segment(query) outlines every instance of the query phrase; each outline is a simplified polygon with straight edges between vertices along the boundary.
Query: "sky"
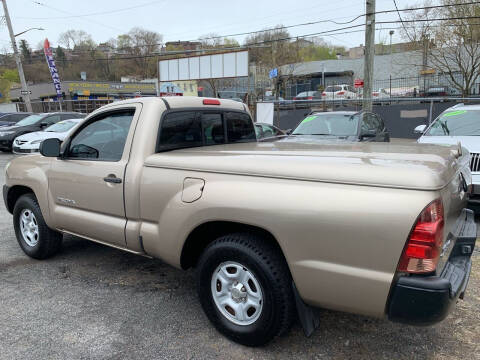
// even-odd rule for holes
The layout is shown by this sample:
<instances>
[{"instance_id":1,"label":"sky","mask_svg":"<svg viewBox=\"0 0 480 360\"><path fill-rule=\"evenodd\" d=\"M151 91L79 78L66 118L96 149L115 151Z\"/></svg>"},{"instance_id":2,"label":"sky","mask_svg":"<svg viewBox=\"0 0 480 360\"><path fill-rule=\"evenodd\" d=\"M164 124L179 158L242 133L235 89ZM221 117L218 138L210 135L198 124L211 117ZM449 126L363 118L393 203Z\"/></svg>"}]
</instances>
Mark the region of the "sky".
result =
<instances>
[{"instance_id":1,"label":"sky","mask_svg":"<svg viewBox=\"0 0 480 360\"><path fill-rule=\"evenodd\" d=\"M52 46L57 46L59 36L62 32L72 29L85 31L90 34L95 42L100 43L127 32L134 27L140 27L160 33L165 41L194 40L205 34L214 33L224 35L260 30L281 24L285 26L320 20L348 21L365 12L365 0L313 0L303 1L281 0L245 0L241 1L217 0L135 0L7 0L9 10L15 34L32 27L42 27L45 31L33 30L18 37L18 41L25 38L34 50L47 36ZM366 19L362 17L351 24L341 25L329 22L291 28L287 29L293 37L364 23ZM332 36L320 35L328 42L350 48L364 43L364 31ZM0 22L0 49L2 53L11 51L7 28L4 22ZM389 42L389 29L381 30L382 27L398 27L398 24L388 25L377 25L376 41ZM377 0L377 11L394 9L393 0ZM378 14L376 21L398 21L398 13ZM397 0L397 5L402 8L413 5L421 1ZM393 36L393 43L402 41L398 29ZM246 36L235 36L241 44ZM4 9L0 7L0 17Z\"/></svg>"}]
</instances>

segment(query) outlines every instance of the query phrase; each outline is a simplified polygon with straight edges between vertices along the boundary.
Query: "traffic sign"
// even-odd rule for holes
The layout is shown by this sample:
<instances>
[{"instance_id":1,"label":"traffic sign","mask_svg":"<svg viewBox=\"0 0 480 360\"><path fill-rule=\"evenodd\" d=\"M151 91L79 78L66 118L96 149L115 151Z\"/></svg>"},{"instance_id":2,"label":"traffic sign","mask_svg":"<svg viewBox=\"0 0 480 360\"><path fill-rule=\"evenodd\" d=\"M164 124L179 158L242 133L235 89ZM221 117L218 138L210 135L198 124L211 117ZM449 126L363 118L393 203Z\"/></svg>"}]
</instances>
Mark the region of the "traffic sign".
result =
<instances>
[{"instance_id":1,"label":"traffic sign","mask_svg":"<svg viewBox=\"0 0 480 360\"><path fill-rule=\"evenodd\" d=\"M357 88L363 88L364 86L364 80L362 79L355 79L354 82L354 87Z\"/></svg>"},{"instance_id":2,"label":"traffic sign","mask_svg":"<svg viewBox=\"0 0 480 360\"><path fill-rule=\"evenodd\" d=\"M25 90L22 90L20 91L21 95L28 95L32 94L32 91L28 90L29 91Z\"/></svg>"},{"instance_id":3,"label":"traffic sign","mask_svg":"<svg viewBox=\"0 0 480 360\"><path fill-rule=\"evenodd\" d=\"M270 79L274 78L278 76L278 70L279 69L275 68L269 71L269 77Z\"/></svg>"}]
</instances>

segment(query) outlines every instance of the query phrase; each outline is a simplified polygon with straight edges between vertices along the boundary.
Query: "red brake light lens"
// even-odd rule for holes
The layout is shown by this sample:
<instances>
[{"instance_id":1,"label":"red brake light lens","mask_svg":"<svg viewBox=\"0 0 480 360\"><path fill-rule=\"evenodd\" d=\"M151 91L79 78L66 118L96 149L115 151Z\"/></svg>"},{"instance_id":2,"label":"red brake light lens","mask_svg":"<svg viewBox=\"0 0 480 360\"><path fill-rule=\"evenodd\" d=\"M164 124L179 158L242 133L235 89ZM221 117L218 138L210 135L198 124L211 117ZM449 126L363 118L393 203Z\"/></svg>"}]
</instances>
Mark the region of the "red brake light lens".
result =
<instances>
[{"instance_id":1,"label":"red brake light lens","mask_svg":"<svg viewBox=\"0 0 480 360\"><path fill-rule=\"evenodd\" d=\"M431 203L425 208L417 219L414 227L411 232L399 262L397 270L401 272L414 273L427 273L435 270L440 255L443 242L444 228L444 213L443 204L439 198Z\"/></svg>"},{"instance_id":2,"label":"red brake light lens","mask_svg":"<svg viewBox=\"0 0 480 360\"><path fill-rule=\"evenodd\" d=\"M220 101L217 99L204 99L203 102L204 105L221 105Z\"/></svg>"},{"instance_id":3,"label":"red brake light lens","mask_svg":"<svg viewBox=\"0 0 480 360\"><path fill-rule=\"evenodd\" d=\"M313 100L313 97L311 96L309 96L305 99L309 100Z\"/></svg>"},{"instance_id":4,"label":"red brake light lens","mask_svg":"<svg viewBox=\"0 0 480 360\"><path fill-rule=\"evenodd\" d=\"M322 92L321 96L326 96L326 93L324 92Z\"/></svg>"}]
</instances>

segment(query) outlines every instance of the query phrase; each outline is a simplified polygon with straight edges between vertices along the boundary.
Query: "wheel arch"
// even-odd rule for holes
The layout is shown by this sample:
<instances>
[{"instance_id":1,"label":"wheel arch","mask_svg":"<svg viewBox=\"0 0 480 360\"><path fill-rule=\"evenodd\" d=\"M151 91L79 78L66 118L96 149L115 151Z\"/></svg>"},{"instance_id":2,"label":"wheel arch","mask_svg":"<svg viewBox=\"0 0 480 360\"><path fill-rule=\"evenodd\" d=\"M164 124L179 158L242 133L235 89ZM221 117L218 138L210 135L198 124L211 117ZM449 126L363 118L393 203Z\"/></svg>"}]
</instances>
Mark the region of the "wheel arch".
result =
<instances>
[{"instance_id":1,"label":"wheel arch","mask_svg":"<svg viewBox=\"0 0 480 360\"><path fill-rule=\"evenodd\" d=\"M10 188L7 191L5 204L9 213L13 214L13 211L15 204L19 198L23 195L30 193L34 195L35 195L35 193L33 189L27 186L21 185L15 185Z\"/></svg>"},{"instance_id":2,"label":"wheel arch","mask_svg":"<svg viewBox=\"0 0 480 360\"><path fill-rule=\"evenodd\" d=\"M271 232L260 227L232 221L210 221L197 226L197 227L192 230L184 242L180 259L180 264L182 269L187 269L195 266L204 249L212 242L221 236L234 233L253 233L259 236L279 249L288 266L288 263L281 247L277 240Z\"/></svg>"}]
</instances>

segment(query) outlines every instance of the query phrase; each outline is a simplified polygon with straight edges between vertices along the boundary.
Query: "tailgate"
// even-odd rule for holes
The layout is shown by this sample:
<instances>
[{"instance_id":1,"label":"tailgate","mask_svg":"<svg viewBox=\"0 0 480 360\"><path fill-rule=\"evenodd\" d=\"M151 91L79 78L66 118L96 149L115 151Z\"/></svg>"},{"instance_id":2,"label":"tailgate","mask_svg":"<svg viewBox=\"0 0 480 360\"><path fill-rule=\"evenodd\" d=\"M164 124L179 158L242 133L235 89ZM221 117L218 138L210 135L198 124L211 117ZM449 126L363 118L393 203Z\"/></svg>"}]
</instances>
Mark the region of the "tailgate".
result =
<instances>
[{"instance_id":1,"label":"tailgate","mask_svg":"<svg viewBox=\"0 0 480 360\"><path fill-rule=\"evenodd\" d=\"M438 272L442 271L456 243L456 239L468 230L463 228L465 223L469 223L474 220L469 218L469 213L464 211L467 207L469 195L471 188L471 175L468 162L469 154L467 153L459 159L457 163L459 168L456 175L452 180L445 188L441 190L441 195L444 208L445 220L445 227L442 252L437 268Z\"/></svg>"}]
</instances>

